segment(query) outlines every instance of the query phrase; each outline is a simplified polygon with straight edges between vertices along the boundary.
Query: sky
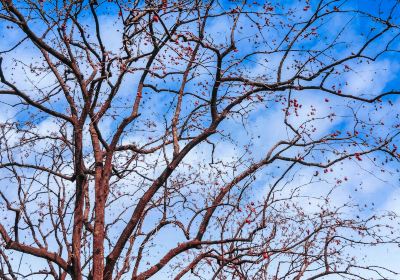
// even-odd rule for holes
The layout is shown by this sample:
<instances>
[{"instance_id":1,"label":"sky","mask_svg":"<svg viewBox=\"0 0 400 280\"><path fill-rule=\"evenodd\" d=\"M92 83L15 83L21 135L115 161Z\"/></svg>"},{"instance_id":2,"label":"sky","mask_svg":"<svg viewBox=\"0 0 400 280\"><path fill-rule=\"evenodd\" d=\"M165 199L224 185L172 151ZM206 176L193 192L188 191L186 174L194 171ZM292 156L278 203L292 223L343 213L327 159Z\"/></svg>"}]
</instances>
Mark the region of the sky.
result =
<instances>
[{"instance_id":1,"label":"sky","mask_svg":"<svg viewBox=\"0 0 400 280\"><path fill-rule=\"evenodd\" d=\"M331 197L331 205L338 206L348 201L361 205L374 203L373 210L365 211L365 215L387 211L392 211L400 215L400 195L398 170L398 161L390 162L383 166L378 166L371 157L367 156L361 161L354 158L333 167L334 171L321 175L320 180L313 179L316 168L295 168L290 175L292 179L288 181L282 196L288 195L293 188L302 185L300 195L321 197L330 191L330 186L337 185ZM400 100L392 98L393 106L388 105L388 100L384 98L385 107L377 111L374 105L365 105L360 102L346 101L336 96L310 90L292 93L302 106L297 117L288 118L294 125L299 126L310 119L309 110L315 108L314 118L322 118L314 122L318 129L312 137L324 135L339 129L345 131L353 128L352 115L354 111L363 119L386 123L379 128L375 127L372 133L376 137L386 135L386 127L396 124ZM288 139L288 132L283 123L284 115L281 104L259 104L253 107L252 112L245 121L245 130L241 118L231 118L224 123L221 129L229 132L236 143L230 143L220 138L214 138L218 152L215 159L225 162L242 157L244 153L241 148L251 141L254 155L244 155L258 160L277 140ZM397 88L399 83L398 71L400 61L397 53L388 53L369 63L358 64L349 62L348 66L350 70L330 81L330 85L341 85L341 90L361 96L369 96ZM337 41L337 46L331 50L331 54L339 57L357 49L371 30L366 20L361 17L357 18L345 14L333 18L319 27L320 37L303 40L299 47L323 48L327 42L337 35L337 30L344 29ZM52 82L55 77L28 72L25 66L37 62L38 52L29 42L25 42L7 55L0 54L4 59L3 66L7 69L6 74L11 75L20 88L29 89L33 86L44 87ZM241 64L244 74L255 79L268 79L274 75L281 57L280 54L267 56L258 55ZM371 248L354 253L358 256L368 255L366 262L382 264L396 270L400 261L399 247L388 246ZM115 22L115 16L111 16L108 10L100 11L101 33L107 49L118 53L120 46L120 24ZM0 122L21 122L29 118L28 113L10 105L14 103L16 99L9 96L0 96ZM279 172L275 165L259 173L253 187L254 200L261 199L267 192ZM247 43L246 37L256 35L250 21L245 19L240 22L243 28L237 35L237 57L254 50L265 48L263 44L259 46ZM343 8L356 8L375 14L388 12L395 1L363 1L344 1ZM177 171L186 174L188 165L199 165L210 160L210 145L204 144L192 151ZM228 38L226 28L233 23L228 19L211 21L205 31L215 44L224 43ZM21 31L11 28L0 20L0 53L8 49L22 37ZM153 114L152 109L161 112L156 116L161 123L163 117L170 117L174 110L166 111L166 104L173 98L156 97L148 101L148 109L142 115L147 116ZM316 2L297 1L280 1L281 5L303 14L305 18L311 14ZM34 120L38 134L58 133L58 125L50 118L43 117ZM137 83L138 74L132 74L124 81L121 91L122 97L129 96ZM167 250L169 243L173 243L174 237L163 235L154 241L160 251ZM272 42L282 37L283 30L271 30L262 34L264 40ZM115 122L110 117L101 123L101 131L108 136L115 127ZM125 135L123 142L144 142L149 135ZM7 183L6 172L0 170L0 181L3 181L2 190L11 192L15 186ZM299 201L310 214L319 209L317 200L310 204L305 201ZM21 269L29 270L29 265L33 265L31 257L24 256ZM46 148L46 142L40 146L35 146L27 159L35 160L34 152ZM61 101L55 101L50 105L57 110L62 110L67 105ZM286 64L290 65L303 57L294 55L287 60ZM381 39L380 44L391 39L396 33L391 33ZM376 52L382 45L371 45L369 52ZM196 78L188 86L188 90L196 89ZM175 82L167 80L165 86L175 88ZM349 209L345 214L351 217L359 214ZM8 139L10 143L19 138L15 135L10 135ZM87 19L88 29L93 29L93 21ZM392 44L393 49L398 49L398 41L394 40ZM225 8L234 4L227 1L221 5ZM85 142L90 149L90 138L85 136ZM160 155L150 158L149 162L157 161ZM213 170L204 169L204 178ZM336 119L327 118L332 112L336 114ZM198 75L202 79L207 76L207 71ZM290 69L283 74L289 76L294 73ZM153 279L165 279L162 273ZM154 174L161 170L161 166L155 169ZM40 26L34 26L39 33ZM282 19L290 22L290 17ZM138 180L134 175L130 180ZM305 6L312 6L305 11ZM156 258L149 257L150 262ZM14 157L22 156L22 152ZM166 152L172 154L171 149Z\"/></svg>"}]
</instances>

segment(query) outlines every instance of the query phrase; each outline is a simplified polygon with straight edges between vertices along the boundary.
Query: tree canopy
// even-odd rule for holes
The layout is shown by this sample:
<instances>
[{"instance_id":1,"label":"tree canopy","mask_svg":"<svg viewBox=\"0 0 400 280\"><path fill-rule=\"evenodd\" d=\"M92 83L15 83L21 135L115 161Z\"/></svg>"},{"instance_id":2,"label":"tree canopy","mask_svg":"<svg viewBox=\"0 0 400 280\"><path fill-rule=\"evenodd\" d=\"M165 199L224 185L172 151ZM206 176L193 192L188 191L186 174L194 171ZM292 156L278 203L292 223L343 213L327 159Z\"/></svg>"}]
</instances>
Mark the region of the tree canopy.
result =
<instances>
[{"instance_id":1,"label":"tree canopy","mask_svg":"<svg viewBox=\"0 0 400 280\"><path fill-rule=\"evenodd\" d=\"M229 279L395 279L397 271L391 262L399 251L398 164L400 155L397 149L400 130L398 89L399 49L399 1L318 0L286 1L209 0L116 1L0 0L0 209L0 278L8 279ZM385 262L381 256L386 249L393 253L393 259Z\"/></svg>"}]
</instances>

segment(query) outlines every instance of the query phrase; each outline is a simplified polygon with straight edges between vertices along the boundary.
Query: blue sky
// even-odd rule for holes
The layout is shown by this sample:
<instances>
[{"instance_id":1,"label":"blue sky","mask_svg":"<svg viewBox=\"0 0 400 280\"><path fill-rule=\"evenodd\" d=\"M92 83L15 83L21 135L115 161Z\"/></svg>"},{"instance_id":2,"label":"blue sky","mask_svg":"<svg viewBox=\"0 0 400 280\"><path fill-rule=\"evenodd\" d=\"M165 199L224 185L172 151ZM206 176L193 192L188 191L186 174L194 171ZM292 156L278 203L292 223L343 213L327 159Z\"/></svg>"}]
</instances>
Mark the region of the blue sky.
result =
<instances>
[{"instance_id":1,"label":"blue sky","mask_svg":"<svg viewBox=\"0 0 400 280\"><path fill-rule=\"evenodd\" d=\"M319 180L313 178L317 168L294 168L280 195L285 198L296 186L303 185L298 195L319 197L313 201L297 201L310 213L319 209L320 199L330 190L330 186L338 185L332 194L330 203L335 207L350 201L356 204L374 204L374 210L366 210L362 215L368 215L373 212L394 211L400 214L398 161L389 162L382 166L383 155L377 154L379 164L367 155L361 162L353 158L333 167L334 171L322 174ZM230 118L221 128L233 141L220 135L211 138L216 144L217 153L216 160L227 163L242 157L255 160L263 156L275 142L292 136L283 125L284 115L282 109L287 105L275 95L271 97L266 95L268 102L252 105L252 111L244 121L237 116ZM376 110L378 105L343 99L323 92L322 91L293 91L293 96L302 106L297 117L292 116L288 119L297 127L313 118L322 118L312 121L318 129L312 137L317 137L339 130L352 131L354 123L354 111L362 119L386 123L380 126L373 126L373 137L386 136L387 128L398 123L398 111L400 100L391 97L392 107L385 97L382 110ZM379 56L376 60L359 64L355 61L346 62L349 71L340 66L340 71L347 70L329 79L328 86L359 96L370 96L397 88L399 83L398 71L400 61L397 53L393 52ZM340 13L317 25L319 36L305 39L295 46L299 49L310 48L321 50L334 40L338 44L328 52L335 57L345 56L358 49L362 43L383 27L376 23L371 31L371 20L351 13ZM13 76L14 81L23 89L32 89L34 85L44 87L53 81L54 76L29 73L24 65L36 63L40 53L28 42L24 42L10 54L4 56L5 74ZM251 51L268 49L267 43L279 40L288 29L269 29L259 33L247 17L238 23L242 27L236 35L237 51L232 54L232 61ZM276 70L281 54L264 55L258 54L240 64L243 74L250 78L268 80L276 76ZM99 11L103 28L101 33L107 49L118 54L120 46L120 25L117 21L115 5L105 4ZM155 122L162 123L164 118L170 119L174 111L169 108L174 99L173 95L155 95L149 92L144 103L143 118L154 116ZM287 163L270 166L257 174L257 180L252 186L252 193L246 200L261 200ZM338 1L339 10L358 9L383 17L388 14L395 1ZM207 177L215 171L202 165L210 159L210 145L204 143L189 154L177 173L186 174L188 165L201 166L205 180L213 181ZM367 262L377 262L396 268L400 260L399 248L385 247L359 252L368 255ZM0 96L0 122L13 121L22 122L29 119L30 114L10 105L17 100L8 96ZM232 25L231 18L210 21L206 29L209 40L216 44L225 44L229 37L226 29ZM308 18L316 6L317 1L279 1L286 11L293 9L293 15ZM0 52L9 48L22 37L22 33L0 21L0 34L5 39L0 41ZM34 120L36 130L41 134L57 133L58 128L53 119L43 116ZM132 88L136 88L138 75L134 73L125 79L119 96L132 100ZM99 125L105 136L109 136L126 110L119 109L117 119L107 118ZM167 250L171 244L178 242L178 237L162 235L153 241L161 252ZM385 35L377 44L372 44L366 52L371 54L377 52L398 33L398 29ZM121 142L145 143L153 134L149 131L142 134L126 135ZM204 68L194 80L188 84L187 90L196 90L198 81L211 78ZM305 55L299 52L288 58L284 66L291 66L297 60L308 59ZM290 16L278 16L284 9L279 7L274 10L278 14L273 20L291 23L294 19ZM158 154L147 160L152 163L160 161L160 165L154 171L154 177L163 166L162 155ZM63 112L67 104L61 100L52 100L51 107ZM179 84L168 79L163 86L174 90ZM3 174L4 190L12 190L13 186ZM369 127L361 128L360 140L372 141L362 133L369 132ZM230 8L238 4L227 2L221 2L220 10ZM249 43L246 38L258 35L260 44ZM243 148L251 142L253 154L245 153ZM28 269L31 258L24 255L24 269ZM352 217L360 214L349 209L343 214ZM394 50L398 50L399 42L396 38L390 45ZM395 9L393 21L397 23L400 10ZM148 222L150 227L158 218L156 213ZM316 161L333 156L317 154ZM113 230L117 234L123 225L117 223ZM133 175L128 180L139 184L137 176ZM293 70L289 69L282 74L287 77L293 74ZM86 22L93 31L93 21L89 17ZM215 60L209 58L209 69L213 69ZM229 169L222 179L228 179L232 176ZM86 136L87 152L91 149L89 138ZM149 261L154 261L160 255L148 256ZM293 149L287 153L291 155L302 151ZM133 125L138 130L143 128L139 122ZM8 140L18 139L18 135L12 134ZM43 144L34 148L43 150L47 145ZM308 115L313 107L316 111L314 116ZM43 27L35 25L34 30L39 32ZM45 1L44 8L51 9L51 5ZM35 160L34 151L27 160ZM121 184L120 188L129 187L128 182ZM162 273L154 279L165 279ZM320 59L328 62L330 57L326 56ZM114 105L122 107L122 102L117 101ZM333 113L337 116L332 120L328 116ZM159 125L155 131L162 130L163 126ZM331 151L340 148L331 145ZM183 65L171 66L179 69ZM189 104L186 110L193 108ZM204 123L210 120L204 117Z\"/></svg>"}]
</instances>

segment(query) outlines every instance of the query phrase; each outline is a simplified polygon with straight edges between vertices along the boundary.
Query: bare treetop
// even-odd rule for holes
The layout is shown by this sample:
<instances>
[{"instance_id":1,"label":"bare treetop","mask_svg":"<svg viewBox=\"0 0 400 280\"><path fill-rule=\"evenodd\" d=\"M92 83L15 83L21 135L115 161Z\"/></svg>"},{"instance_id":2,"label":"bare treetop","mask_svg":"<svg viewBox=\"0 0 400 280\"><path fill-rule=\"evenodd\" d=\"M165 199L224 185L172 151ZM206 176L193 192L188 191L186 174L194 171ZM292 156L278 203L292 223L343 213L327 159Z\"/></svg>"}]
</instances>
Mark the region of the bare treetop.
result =
<instances>
[{"instance_id":1,"label":"bare treetop","mask_svg":"<svg viewBox=\"0 0 400 280\"><path fill-rule=\"evenodd\" d=\"M237 279L343 279L395 279L397 270L373 255L379 247L395 251L399 244L399 218L386 199L397 194L399 152L397 148L400 130L397 70L399 66L399 9L397 1L330 0L308 1L165 0L151 1L58 1L48 0L22 1L0 0L0 209L0 278L5 279Z\"/></svg>"}]
</instances>

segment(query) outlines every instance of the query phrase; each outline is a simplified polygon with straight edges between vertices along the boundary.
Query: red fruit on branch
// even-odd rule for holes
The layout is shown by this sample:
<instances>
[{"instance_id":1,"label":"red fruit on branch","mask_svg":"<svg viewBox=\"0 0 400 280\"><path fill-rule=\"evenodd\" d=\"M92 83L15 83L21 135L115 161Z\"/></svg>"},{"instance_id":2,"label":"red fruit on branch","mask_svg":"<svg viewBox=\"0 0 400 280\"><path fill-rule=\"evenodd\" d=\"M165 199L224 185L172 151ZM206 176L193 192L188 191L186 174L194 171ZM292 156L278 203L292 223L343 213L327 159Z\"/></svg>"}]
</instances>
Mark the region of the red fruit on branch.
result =
<instances>
[{"instance_id":1,"label":"red fruit on branch","mask_svg":"<svg viewBox=\"0 0 400 280\"><path fill-rule=\"evenodd\" d=\"M362 161L362 159L359 153L355 153L354 155L355 157L358 161Z\"/></svg>"}]
</instances>

